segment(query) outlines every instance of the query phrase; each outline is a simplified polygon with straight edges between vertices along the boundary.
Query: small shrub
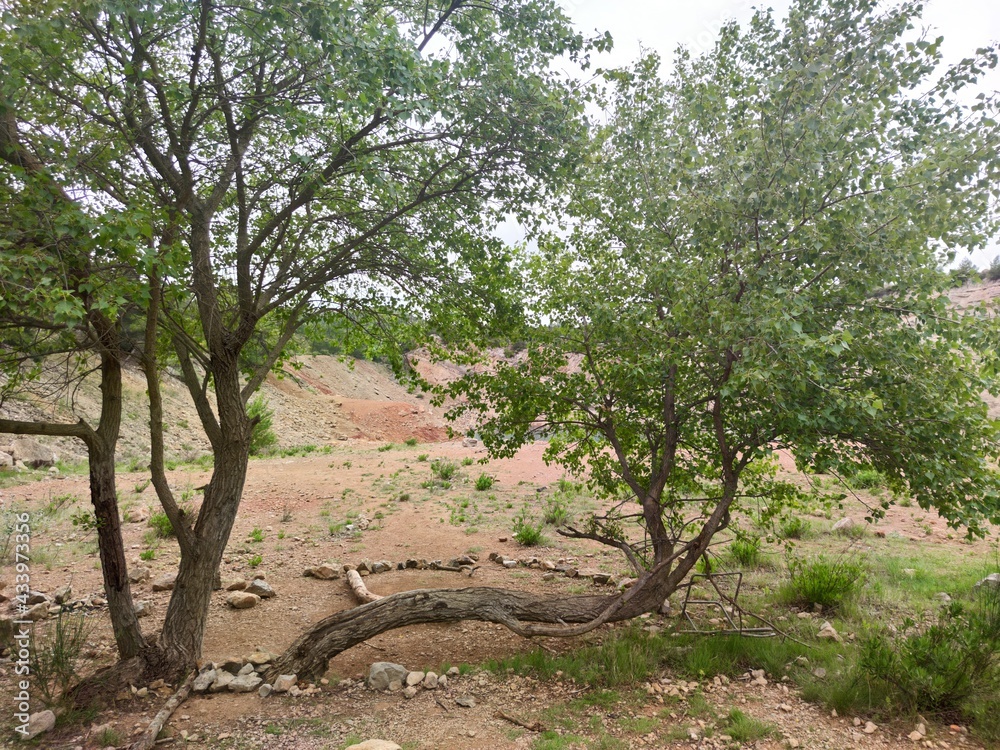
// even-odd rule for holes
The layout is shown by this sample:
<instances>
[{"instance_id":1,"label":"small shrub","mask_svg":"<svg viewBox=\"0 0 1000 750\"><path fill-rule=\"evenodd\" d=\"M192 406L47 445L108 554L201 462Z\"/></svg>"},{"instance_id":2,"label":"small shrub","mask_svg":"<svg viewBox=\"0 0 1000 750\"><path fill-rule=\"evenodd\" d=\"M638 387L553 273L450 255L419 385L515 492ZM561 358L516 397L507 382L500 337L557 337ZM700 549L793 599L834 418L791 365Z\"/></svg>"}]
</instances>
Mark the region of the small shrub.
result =
<instances>
[{"instance_id":1,"label":"small shrub","mask_svg":"<svg viewBox=\"0 0 1000 750\"><path fill-rule=\"evenodd\" d=\"M1000 256L996 256L990 263L990 265L982 272L982 276L986 279L992 281L1000 280Z\"/></svg>"},{"instance_id":2,"label":"small shrub","mask_svg":"<svg viewBox=\"0 0 1000 750\"><path fill-rule=\"evenodd\" d=\"M404 492L399 495L397 499L397 502L406 502L410 500L410 494Z\"/></svg>"},{"instance_id":3,"label":"small shrub","mask_svg":"<svg viewBox=\"0 0 1000 750\"><path fill-rule=\"evenodd\" d=\"M803 539L810 533L811 525L809 521L797 516L792 516L781 521L779 531L780 538L785 539Z\"/></svg>"},{"instance_id":4,"label":"small shrub","mask_svg":"<svg viewBox=\"0 0 1000 750\"><path fill-rule=\"evenodd\" d=\"M151 549L142 551L139 556L141 560L146 561L151 561L155 559L155 550Z\"/></svg>"},{"instance_id":5,"label":"small shrub","mask_svg":"<svg viewBox=\"0 0 1000 750\"><path fill-rule=\"evenodd\" d=\"M791 603L803 606L821 605L825 608L836 609L859 588L864 578L864 567L858 562L844 558L832 561L820 556L811 561L795 560L789 563L790 580L784 589L784 598Z\"/></svg>"},{"instance_id":6,"label":"small shrub","mask_svg":"<svg viewBox=\"0 0 1000 750\"><path fill-rule=\"evenodd\" d=\"M470 457L464 457L461 462L462 466L470 466L474 463L474 459Z\"/></svg>"},{"instance_id":7,"label":"small shrub","mask_svg":"<svg viewBox=\"0 0 1000 750\"><path fill-rule=\"evenodd\" d=\"M248 561L248 565L252 568L256 568L261 564L263 560L262 555L258 554L252 556Z\"/></svg>"},{"instance_id":8,"label":"small shrub","mask_svg":"<svg viewBox=\"0 0 1000 750\"><path fill-rule=\"evenodd\" d=\"M742 537L738 537L730 543L728 550L731 557L741 568L748 569L752 569L760 567L762 563L761 543L759 539L753 539Z\"/></svg>"},{"instance_id":9,"label":"small shrub","mask_svg":"<svg viewBox=\"0 0 1000 750\"><path fill-rule=\"evenodd\" d=\"M266 400L262 394L258 394L251 399L247 406L247 415L251 420L257 419L251 436L250 449L250 455L258 455L271 449L277 445L278 439L273 430L273 421L274 411L270 409Z\"/></svg>"},{"instance_id":10,"label":"small shrub","mask_svg":"<svg viewBox=\"0 0 1000 750\"><path fill-rule=\"evenodd\" d=\"M560 497L553 497L548 499L546 507L543 516L543 522L553 526L561 526L570 522L572 517L565 502Z\"/></svg>"},{"instance_id":11,"label":"small shrub","mask_svg":"<svg viewBox=\"0 0 1000 750\"><path fill-rule=\"evenodd\" d=\"M971 607L955 601L943 611L938 622L920 631L910 619L903 626L911 633L895 640L888 633L882 632L863 640L857 666L858 674L874 685L870 693L886 712L902 709L948 717L958 716L973 723L979 734L988 739L1000 739L1000 591L987 591Z\"/></svg>"},{"instance_id":12,"label":"small shrub","mask_svg":"<svg viewBox=\"0 0 1000 750\"><path fill-rule=\"evenodd\" d=\"M475 483L475 489L478 491L487 491L491 489L495 482L495 478L487 474L483 473L477 479Z\"/></svg>"},{"instance_id":13,"label":"small shrub","mask_svg":"<svg viewBox=\"0 0 1000 750\"><path fill-rule=\"evenodd\" d=\"M60 697L64 695L76 676L76 665L88 636L89 629L83 617L78 615L70 616L60 613L53 624L44 631L44 635L39 635L39 625L33 633L29 659L29 669L44 703L49 706L55 705Z\"/></svg>"},{"instance_id":14,"label":"small shrub","mask_svg":"<svg viewBox=\"0 0 1000 750\"><path fill-rule=\"evenodd\" d=\"M872 468L863 468L847 478L848 483L855 489L873 489L882 487L886 485L886 479L880 472Z\"/></svg>"},{"instance_id":15,"label":"small shrub","mask_svg":"<svg viewBox=\"0 0 1000 750\"><path fill-rule=\"evenodd\" d=\"M164 538L168 538L175 535L175 533L169 518L163 510L152 513L148 521L148 525L154 530L157 537Z\"/></svg>"},{"instance_id":16,"label":"small shrub","mask_svg":"<svg viewBox=\"0 0 1000 750\"><path fill-rule=\"evenodd\" d=\"M778 737L778 729L775 725L759 720L747 715L737 708L733 708L724 719L720 728L722 732L730 736L732 740L740 744L754 742L771 737Z\"/></svg>"},{"instance_id":17,"label":"small shrub","mask_svg":"<svg viewBox=\"0 0 1000 750\"><path fill-rule=\"evenodd\" d=\"M257 543L260 543L264 541L264 531L257 527L254 527L249 536L250 541Z\"/></svg>"},{"instance_id":18,"label":"small shrub","mask_svg":"<svg viewBox=\"0 0 1000 750\"><path fill-rule=\"evenodd\" d=\"M426 462L429 458L428 454L424 453L426 454L419 454L416 459L419 462Z\"/></svg>"},{"instance_id":19,"label":"small shrub","mask_svg":"<svg viewBox=\"0 0 1000 750\"><path fill-rule=\"evenodd\" d=\"M97 744L101 747L117 747L123 744L125 739L123 735L112 727L106 727L97 734Z\"/></svg>"},{"instance_id":20,"label":"small shrub","mask_svg":"<svg viewBox=\"0 0 1000 750\"><path fill-rule=\"evenodd\" d=\"M378 447L378 452L387 452L391 450L395 447L391 442L384 445Z\"/></svg>"},{"instance_id":21,"label":"small shrub","mask_svg":"<svg viewBox=\"0 0 1000 750\"><path fill-rule=\"evenodd\" d=\"M534 525L527 517L527 512L525 508L514 520L513 537L521 546L536 546L541 543L543 538L542 533L543 524Z\"/></svg>"},{"instance_id":22,"label":"small shrub","mask_svg":"<svg viewBox=\"0 0 1000 750\"><path fill-rule=\"evenodd\" d=\"M414 447L418 444L418 440L416 437L412 437L405 440L405 445L409 447Z\"/></svg>"},{"instance_id":23,"label":"small shrub","mask_svg":"<svg viewBox=\"0 0 1000 750\"><path fill-rule=\"evenodd\" d=\"M443 459L436 459L431 464L431 470L441 481L448 481L454 478L458 471L458 465L454 462Z\"/></svg>"}]
</instances>

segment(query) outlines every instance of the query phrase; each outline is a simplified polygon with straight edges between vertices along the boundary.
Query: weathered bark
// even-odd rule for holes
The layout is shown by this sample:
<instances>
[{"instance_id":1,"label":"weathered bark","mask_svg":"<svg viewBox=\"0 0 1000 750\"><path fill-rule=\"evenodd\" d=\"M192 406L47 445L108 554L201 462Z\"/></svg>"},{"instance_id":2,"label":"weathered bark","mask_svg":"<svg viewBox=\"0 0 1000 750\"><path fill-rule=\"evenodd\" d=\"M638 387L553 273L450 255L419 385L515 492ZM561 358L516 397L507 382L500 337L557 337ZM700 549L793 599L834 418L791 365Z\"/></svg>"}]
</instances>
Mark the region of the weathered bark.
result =
<instances>
[{"instance_id":1,"label":"weathered bark","mask_svg":"<svg viewBox=\"0 0 1000 750\"><path fill-rule=\"evenodd\" d=\"M213 360L213 371L220 429L213 442L214 468L212 477L204 491L204 498L196 523L187 535L188 541L182 549L181 562L158 644L176 671L192 667L201 656L205 626L216 575L233 526L246 479L252 428L242 398L237 361L234 355Z\"/></svg>"},{"instance_id":2,"label":"weathered bark","mask_svg":"<svg viewBox=\"0 0 1000 750\"><path fill-rule=\"evenodd\" d=\"M553 623L579 623L592 621L617 600L619 596L586 596L555 598L508 590L484 587L461 589L423 589L397 593L367 604L331 615L318 623L297 639L271 667L264 678L270 682L280 674L296 674L301 679L317 681L326 670L329 659L351 647L389 630L424 623L441 623L474 620L510 625L513 621Z\"/></svg>"}]
</instances>

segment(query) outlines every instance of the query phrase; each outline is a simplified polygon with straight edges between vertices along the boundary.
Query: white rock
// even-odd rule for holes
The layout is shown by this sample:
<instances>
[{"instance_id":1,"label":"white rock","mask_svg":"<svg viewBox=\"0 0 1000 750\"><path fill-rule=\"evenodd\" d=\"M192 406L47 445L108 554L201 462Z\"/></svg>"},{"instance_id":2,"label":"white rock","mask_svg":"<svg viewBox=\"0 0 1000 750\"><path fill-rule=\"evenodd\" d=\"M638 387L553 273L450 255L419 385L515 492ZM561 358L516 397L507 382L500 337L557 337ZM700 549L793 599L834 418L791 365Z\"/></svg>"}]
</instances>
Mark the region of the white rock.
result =
<instances>
[{"instance_id":1,"label":"white rock","mask_svg":"<svg viewBox=\"0 0 1000 750\"><path fill-rule=\"evenodd\" d=\"M24 740L29 740L43 733L51 730L55 727L56 719L55 714L50 710L46 710L29 715L28 733L22 736Z\"/></svg>"},{"instance_id":2,"label":"white rock","mask_svg":"<svg viewBox=\"0 0 1000 750\"><path fill-rule=\"evenodd\" d=\"M226 599L226 603L231 607L235 609L248 609L257 605L260 601L260 597L254 594L241 591L231 592Z\"/></svg>"},{"instance_id":3,"label":"white rock","mask_svg":"<svg viewBox=\"0 0 1000 750\"><path fill-rule=\"evenodd\" d=\"M411 671L406 675L405 682L407 687L420 684L425 679L425 673L421 671Z\"/></svg>"},{"instance_id":4,"label":"white rock","mask_svg":"<svg viewBox=\"0 0 1000 750\"><path fill-rule=\"evenodd\" d=\"M256 674L251 672L251 673L238 676L229 683L228 687L231 692L241 693L250 692L257 689L263 682L262 678Z\"/></svg>"},{"instance_id":5,"label":"white rock","mask_svg":"<svg viewBox=\"0 0 1000 750\"><path fill-rule=\"evenodd\" d=\"M872 734L878 730L878 727L872 721L866 721L863 731L867 734Z\"/></svg>"},{"instance_id":6,"label":"white rock","mask_svg":"<svg viewBox=\"0 0 1000 750\"><path fill-rule=\"evenodd\" d=\"M833 531L845 531L853 528L855 524L854 520L850 517L845 517L836 522L833 526Z\"/></svg>"},{"instance_id":7,"label":"white rock","mask_svg":"<svg viewBox=\"0 0 1000 750\"><path fill-rule=\"evenodd\" d=\"M389 741L378 739L371 739L361 743L348 746L348 750L402 750L400 746L395 743Z\"/></svg>"},{"instance_id":8,"label":"white rock","mask_svg":"<svg viewBox=\"0 0 1000 750\"><path fill-rule=\"evenodd\" d=\"M280 675L275 681L273 686L274 692L279 693L286 692L296 685L297 681L297 677L294 673L289 675Z\"/></svg>"},{"instance_id":9,"label":"white rock","mask_svg":"<svg viewBox=\"0 0 1000 750\"><path fill-rule=\"evenodd\" d=\"M373 690L386 690L391 682L395 680L405 681L408 671L404 666L389 662L376 662L370 666L367 681L368 687Z\"/></svg>"}]
</instances>

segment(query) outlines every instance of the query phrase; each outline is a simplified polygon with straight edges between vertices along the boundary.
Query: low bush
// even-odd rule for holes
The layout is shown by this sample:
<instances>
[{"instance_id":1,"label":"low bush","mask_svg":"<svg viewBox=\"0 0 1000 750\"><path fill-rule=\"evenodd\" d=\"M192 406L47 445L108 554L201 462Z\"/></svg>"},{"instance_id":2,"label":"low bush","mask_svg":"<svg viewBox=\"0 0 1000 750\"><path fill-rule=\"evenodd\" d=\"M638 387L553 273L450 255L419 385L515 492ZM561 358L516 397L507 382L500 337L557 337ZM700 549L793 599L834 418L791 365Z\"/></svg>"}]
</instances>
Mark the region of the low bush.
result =
<instances>
[{"instance_id":1,"label":"low bush","mask_svg":"<svg viewBox=\"0 0 1000 750\"><path fill-rule=\"evenodd\" d=\"M555 526L561 526L567 524L572 520L572 516L565 501L561 498L557 496L549 499L546 506L543 516L543 523Z\"/></svg>"},{"instance_id":2,"label":"low bush","mask_svg":"<svg viewBox=\"0 0 1000 750\"><path fill-rule=\"evenodd\" d=\"M163 510L151 514L147 524L154 530L157 537L166 538L176 535L169 518Z\"/></svg>"},{"instance_id":3,"label":"low bush","mask_svg":"<svg viewBox=\"0 0 1000 750\"><path fill-rule=\"evenodd\" d=\"M543 524L534 525L528 518L526 510L522 510L521 514L517 516L514 520L513 536L516 541L523 546L536 546L540 544L543 538L542 532Z\"/></svg>"},{"instance_id":4,"label":"low bush","mask_svg":"<svg viewBox=\"0 0 1000 750\"><path fill-rule=\"evenodd\" d=\"M54 622L43 629L38 624L33 632L29 661L29 669L44 703L49 706L55 705L66 692L76 677L76 664L80 657L89 633L89 627L82 615L67 615L60 613Z\"/></svg>"},{"instance_id":5,"label":"low bush","mask_svg":"<svg viewBox=\"0 0 1000 750\"><path fill-rule=\"evenodd\" d=\"M820 556L810 561L793 560L789 562L790 579L782 589L783 597L788 603L808 607L818 604L830 609L837 609L859 588L865 578L865 568L860 562L846 558L831 560Z\"/></svg>"},{"instance_id":6,"label":"low bush","mask_svg":"<svg viewBox=\"0 0 1000 750\"><path fill-rule=\"evenodd\" d=\"M457 473L459 468L456 463L445 459L435 459L431 464L431 470L441 481L448 481L454 478Z\"/></svg>"},{"instance_id":7,"label":"low bush","mask_svg":"<svg viewBox=\"0 0 1000 750\"><path fill-rule=\"evenodd\" d=\"M922 630L907 620L902 637L893 638L888 632L880 631L862 642L857 667L858 677L867 681L876 704L887 713L898 709L935 715L944 719L960 719L973 724L982 736L992 739L1000 739L1000 591L985 591L970 605L955 601L943 610L937 623Z\"/></svg>"},{"instance_id":8,"label":"low bush","mask_svg":"<svg viewBox=\"0 0 1000 750\"><path fill-rule=\"evenodd\" d=\"M475 483L475 489L478 491L487 491L491 489L495 482L495 478L487 474L483 473L477 479Z\"/></svg>"},{"instance_id":9,"label":"low bush","mask_svg":"<svg viewBox=\"0 0 1000 750\"><path fill-rule=\"evenodd\" d=\"M778 728L774 725L749 716L737 708L733 708L723 720L719 730L731 737L733 741L741 744L753 742L767 738L780 736Z\"/></svg>"},{"instance_id":10,"label":"low bush","mask_svg":"<svg viewBox=\"0 0 1000 750\"><path fill-rule=\"evenodd\" d=\"M728 550L730 556L742 569L754 569L762 566L763 561L761 549L761 541L758 539L753 539L745 537L737 537L730 544Z\"/></svg>"},{"instance_id":11,"label":"low bush","mask_svg":"<svg viewBox=\"0 0 1000 750\"><path fill-rule=\"evenodd\" d=\"M792 516L781 521L779 528L779 535L781 539L803 539L808 535L811 529L811 523L808 521L797 516Z\"/></svg>"},{"instance_id":12,"label":"low bush","mask_svg":"<svg viewBox=\"0 0 1000 750\"><path fill-rule=\"evenodd\" d=\"M279 441L273 429L273 423L274 411L268 407L268 403L263 394L258 394L251 399L247 406L247 416L252 420L257 419L252 432L250 446L250 455L259 455L275 447Z\"/></svg>"}]
</instances>

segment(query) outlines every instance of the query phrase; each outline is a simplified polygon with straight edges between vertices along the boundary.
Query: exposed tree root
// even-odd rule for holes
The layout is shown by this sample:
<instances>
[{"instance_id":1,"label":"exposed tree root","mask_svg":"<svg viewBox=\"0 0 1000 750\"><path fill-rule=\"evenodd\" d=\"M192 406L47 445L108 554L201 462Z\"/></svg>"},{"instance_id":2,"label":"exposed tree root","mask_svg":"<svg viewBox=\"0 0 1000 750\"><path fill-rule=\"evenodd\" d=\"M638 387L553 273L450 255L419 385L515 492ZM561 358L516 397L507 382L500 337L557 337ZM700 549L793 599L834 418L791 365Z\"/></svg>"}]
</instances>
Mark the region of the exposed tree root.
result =
<instances>
[{"instance_id":1,"label":"exposed tree root","mask_svg":"<svg viewBox=\"0 0 1000 750\"><path fill-rule=\"evenodd\" d=\"M355 570L349 570L346 575L346 579L357 599L364 603L374 602L383 598L382 596L373 593L368 590L360 574Z\"/></svg>"},{"instance_id":2,"label":"exposed tree root","mask_svg":"<svg viewBox=\"0 0 1000 750\"><path fill-rule=\"evenodd\" d=\"M193 671L181 686L171 697L157 714L147 728L140 737L128 746L128 750L148 750L154 746L157 737L172 714L186 699L190 693L192 685L197 673Z\"/></svg>"}]
</instances>

